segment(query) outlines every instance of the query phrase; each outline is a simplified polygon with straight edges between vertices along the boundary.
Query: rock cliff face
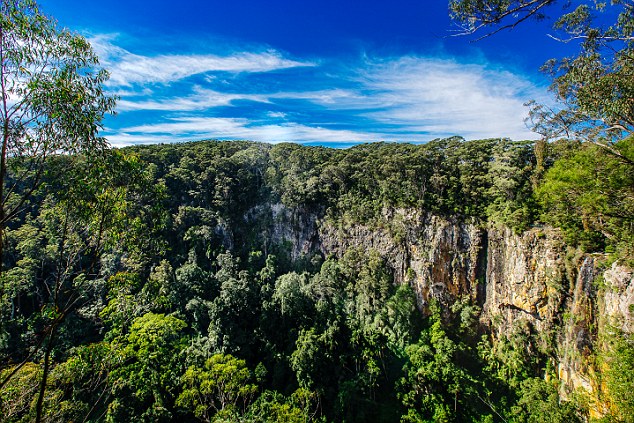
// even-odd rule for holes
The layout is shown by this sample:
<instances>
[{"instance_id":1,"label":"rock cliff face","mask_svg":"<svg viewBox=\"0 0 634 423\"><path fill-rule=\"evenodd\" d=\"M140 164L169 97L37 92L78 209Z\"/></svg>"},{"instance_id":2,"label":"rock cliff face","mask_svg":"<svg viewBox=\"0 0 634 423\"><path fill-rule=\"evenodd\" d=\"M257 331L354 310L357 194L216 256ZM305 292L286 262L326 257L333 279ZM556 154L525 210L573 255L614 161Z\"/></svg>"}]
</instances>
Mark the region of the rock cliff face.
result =
<instances>
[{"instance_id":1,"label":"rock cliff face","mask_svg":"<svg viewBox=\"0 0 634 423\"><path fill-rule=\"evenodd\" d=\"M554 231L547 229L534 229L518 235L506 228L499 229L490 227L487 231L487 248L486 276L483 282L485 294L482 309L481 321L489 327L495 336L502 337L522 320L528 322L530 327L538 332L547 333L557 324L568 288L561 241Z\"/></svg>"},{"instance_id":2,"label":"rock cliff face","mask_svg":"<svg viewBox=\"0 0 634 423\"><path fill-rule=\"evenodd\" d=\"M558 338L558 361L557 365L559 379L563 382L564 391L572 392L578 388L591 392L596 389L589 375L591 371L590 362L587 360L592 352L596 336L597 302L597 296L595 280L599 272L596 266L596 261L594 257L589 256L584 258L578 272L566 307L563 313Z\"/></svg>"},{"instance_id":3,"label":"rock cliff face","mask_svg":"<svg viewBox=\"0 0 634 423\"><path fill-rule=\"evenodd\" d=\"M483 298L484 290L480 282L484 280L485 274L483 264L486 264L486 231L473 224L444 219L439 217L408 210L392 210L384 212L384 225L377 227L355 225L345 228L337 228L327 224L319 226L320 249L325 255L333 254L340 257L349 247L360 247L367 250L374 249L384 257L394 272L395 283L410 283L417 294L420 308L424 310L430 299L434 298L442 303L452 303L458 297L467 295L479 300Z\"/></svg>"},{"instance_id":4,"label":"rock cliff face","mask_svg":"<svg viewBox=\"0 0 634 423\"><path fill-rule=\"evenodd\" d=\"M496 338L507 336L513 326L523 323L549 341L556 357L556 364L565 392L579 388L593 390L587 358L592 351L601 317L608 317L626 332L634 331L634 272L616 263L606 270L600 267L602 257L584 256L567 247L556 230L549 228L534 228L522 234L515 234L509 229L439 217L413 210L384 210L382 220L372 225L330 223L318 216L290 210L280 205L271 207L273 217L272 242L290 242L293 257L314 252L341 257L349 247L379 252L393 270L395 283L410 283L417 295L419 306L423 312L432 298L449 305L457 298L468 295L479 304L482 310L480 321ZM596 281L600 277L605 288L598 290Z\"/></svg>"},{"instance_id":5,"label":"rock cliff face","mask_svg":"<svg viewBox=\"0 0 634 423\"><path fill-rule=\"evenodd\" d=\"M602 313L610 318L610 322L624 331L630 333L634 332L634 270L615 264L603 273L603 277L607 288L601 305Z\"/></svg>"}]
</instances>

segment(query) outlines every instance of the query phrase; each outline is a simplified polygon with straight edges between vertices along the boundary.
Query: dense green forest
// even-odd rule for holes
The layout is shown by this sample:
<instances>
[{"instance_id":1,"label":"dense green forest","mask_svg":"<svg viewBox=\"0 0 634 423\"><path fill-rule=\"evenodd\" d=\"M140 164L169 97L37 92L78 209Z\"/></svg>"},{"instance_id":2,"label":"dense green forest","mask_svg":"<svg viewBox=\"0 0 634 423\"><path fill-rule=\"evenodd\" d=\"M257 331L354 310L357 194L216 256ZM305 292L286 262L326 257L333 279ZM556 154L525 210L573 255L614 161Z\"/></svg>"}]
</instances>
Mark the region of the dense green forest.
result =
<instances>
[{"instance_id":1,"label":"dense green forest","mask_svg":"<svg viewBox=\"0 0 634 423\"><path fill-rule=\"evenodd\" d=\"M242 141L209 141L112 149L99 135L104 115L113 111L115 101L102 88L108 77L86 39L56 27L31 0L13 0L0 3L0 112L2 131L0 158L0 422L158 422L162 421L249 422L634 422L634 346L629 332L600 314L605 301L621 288L608 285L605 269L631 269L634 259L634 152L631 62L634 9L625 1L610 2L622 11L613 27L598 33L584 7L562 16L555 26L585 40L581 56L551 65L556 95L568 106L556 112L535 104L530 114L545 137L539 141L436 139L425 144L371 143L342 150L285 143L274 145ZM378 232L393 246L405 246L409 235L403 215L409 214L475 228L482 234L505 231L498 241L529 233L530 247L538 250L543 239L556 244L565 267L560 278L550 278L541 296L563 298L547 331L537 330L543 318L537 305L524 309L513 303L499 303L495 314L483 316L488 273L473 273L474 289L440 296L414 286L414 269L399 269L378 242L343 243L344 235L354 231L369 239ZM543 18L542 9L557 2L451 0L450 11L468 34L517 16ZM571 390L564 382L559 359L572 355L591 388ZM457 256L445 256L428 265L440 285ZM328 252L319 238L326 227L339 248ZM565 348L563 328L573 328L574 347ZM509 328L502 325L502 312L519 316ZM486 252L475 251L474 262L486 261ZM578 308L568 306L577 296L583 298ZM574 291L576 280L591 284Z\"/></svg>"},{"instance_id":2,"label":"dense green forest","mask_svg":"<svg viewBox=\"0 0 634 423\"><path fill-rule=\"evenodd\" d=\"M553 351L526 348L537 335L529 330L510 334L506 342L493 344L478 320L479 307L469 298L460 298L448 308L432 303L427 314L420 313L412 287L393 284L393 271L376 251L351 248L341 257L324 257L318 252L292 257L288 243L272 243L270 206L279 205L342 227L361 223L369 226L390 225L380 214L388 208L415 208L485 225L512 225L517 232L545 221L563 228L570 244L591 251L626 252L631 250L633 173L593 145L581 147L565 142L537 147L532 143L501 140L465 141L454 137L417 146L405 144L369 144L342 150L286 144L272 145L247 142L203 142L109 150L99 157L59 156L49 161L43 183L27 209L8 226L3 267L1 352L5 362L0 393L3 421L30 421L40 395L44 421L166 421L174 419L213 421L578 421L588 412L582 400L561 402L549 358ZM621 372L608 380L610 396L631 385L631 373ZM624 341L614 351L625 370L634 365L631 345ZM633 403L623 395L614 413L614 421L628 421ZM587 179L588 159L604 177ZM599 203L607 185L613 194Z\"/></svg>"}]
</instances>

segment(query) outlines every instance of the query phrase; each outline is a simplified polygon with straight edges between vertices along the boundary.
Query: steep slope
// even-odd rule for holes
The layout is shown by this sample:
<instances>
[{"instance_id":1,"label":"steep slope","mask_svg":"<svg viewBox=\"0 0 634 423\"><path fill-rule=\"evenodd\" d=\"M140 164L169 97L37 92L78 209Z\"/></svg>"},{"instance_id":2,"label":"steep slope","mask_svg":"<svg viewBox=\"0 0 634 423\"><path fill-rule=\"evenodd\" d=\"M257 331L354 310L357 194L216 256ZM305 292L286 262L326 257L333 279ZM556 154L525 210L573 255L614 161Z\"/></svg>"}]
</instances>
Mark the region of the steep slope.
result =
<instances>
[{"instance_id":1,"label":"steep slope","mask_svg":"<svg viewBox=\"0 0 634 423\"><path fill-rule=\"evenodd\" d=\"M520 327L536 336L536 345L526 345L544 350L551 358L551 363L561 381L561 394L568 395L581 389L590 395L600 395L593 354L598 345L598 333L608 325L615 325L626 333L632 333L634 326L634 270L617 262L606 268L604 255L587 254L566 245L559 230L545 226L537 227L518 233L504 226L437 216L414 209L384 209L379 222L372 225L355 224L344 227L335 225L325 217L290 209L281 204L274 204L270 209L273 227L270 231L275 243L288 243L295 258L316 253L341 258L350 248L378 252L390 266L396 284L410 284L416 293L420 310L425 313L430 302L436 301L449 307L462 297L469 297L481 307L480 321L483 331L490 332L494 340L503 340ZM595 415L600 415L602 405L595 400Z\"/></svg>"}]
</instances>

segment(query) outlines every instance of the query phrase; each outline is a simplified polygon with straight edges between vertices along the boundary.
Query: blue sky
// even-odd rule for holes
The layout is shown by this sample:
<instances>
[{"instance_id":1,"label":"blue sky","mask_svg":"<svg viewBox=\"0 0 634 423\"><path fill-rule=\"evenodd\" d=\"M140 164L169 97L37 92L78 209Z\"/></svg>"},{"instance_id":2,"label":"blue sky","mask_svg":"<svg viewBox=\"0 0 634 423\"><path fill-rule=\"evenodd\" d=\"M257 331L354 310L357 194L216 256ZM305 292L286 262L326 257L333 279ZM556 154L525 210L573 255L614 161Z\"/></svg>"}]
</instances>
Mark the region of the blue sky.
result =
<instances>
[{"instance_id":1,"label":"blue sky","mask_svg":"<svg viewBox=\"0 0 634 423\"><path fill-rule=\"evenodd\" d=\"M106 89L120 98L116 116L108 117L104 134L114 146L206 139L245 139L270 142L290 141L329 145L376 141L424 142L439 137L459 135L469 139L492 137L535 138L523 122L528 110L522 105L530 99L551 102L546 80L537 70L546 59L561 54L564 47L546 36L545 26L531 25L474 43L466 37L453 37L445 1L404 0L380 1L323 0L316 2L281 0L232 0L128 1L40 0L41 9L58 20L60 25L81 33L89 39L112 76Z\"/></svg>"}]
</instances>

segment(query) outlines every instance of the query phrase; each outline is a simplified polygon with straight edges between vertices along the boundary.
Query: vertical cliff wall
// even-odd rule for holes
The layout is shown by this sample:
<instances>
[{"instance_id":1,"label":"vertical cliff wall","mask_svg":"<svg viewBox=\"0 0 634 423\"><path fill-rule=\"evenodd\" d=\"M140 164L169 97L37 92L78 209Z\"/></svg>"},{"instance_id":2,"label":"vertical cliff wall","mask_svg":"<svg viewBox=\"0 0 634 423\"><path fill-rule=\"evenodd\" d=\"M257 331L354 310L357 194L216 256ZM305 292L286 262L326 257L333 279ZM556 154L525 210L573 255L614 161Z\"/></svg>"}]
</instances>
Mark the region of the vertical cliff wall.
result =
<instances>
[{"instance_id":1,"label":"vertical cliff wall","mask_svg":"<svg viewBox=\"0 0 634 423\"><path fill-rule=\"evenodd\" d=\"M344 224L300 211L292 211L280 205L271 207L274 222L270 233L272 241L290 243L293 258L316 252L341 257L350 247L377 251L392 268L395 283L410 283L417 295L420 309L424 312L431 298L449 306L458 298L468 296L479 304L482 310L479 322L496 339L504 338L517 326L528 327L543 344L541 348L551 351L562 385L562 391L571 392L580 388L590 392L597 389L592 379L591 356L596 340L597 328L608 319L626 332L634 331L634 271L616 263L605 270L601 267L605 257L584 255L566 246L557 230L550 228L534 228L519 235L507 228L440 217L414 210L392 209L384 210L381 219L370 224Z\"/></svg>"},{"instance_id":2,"label":"vertical cliff wall","mask_svg":"<svg viewBox=\"0 0 634 423\"><path fill-rule=\"evenodd\" d=\"M319 229L320 248L325 255L332 254L340 257L347 249L352 247L375 250L383 256L393 270L395 283L410 283L417 294L420 308L424 310L431 298L447 304L453 303L459 296L468 295L475 299L479 296L478 281L484 274L478 263L484 261L481 257L487 232L473 223L464 223L410 210L386 210L381 224L373 226L361 225L354 225L343 228L327 224L321 225Z\"/></svg>"}]
</instances>

